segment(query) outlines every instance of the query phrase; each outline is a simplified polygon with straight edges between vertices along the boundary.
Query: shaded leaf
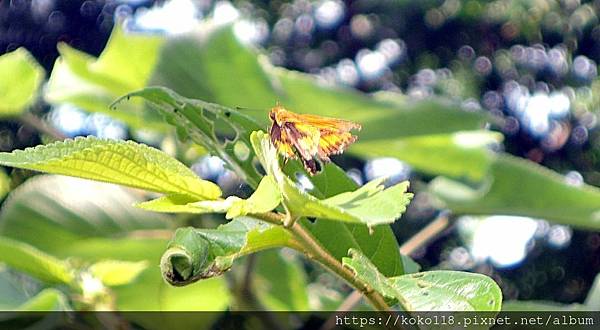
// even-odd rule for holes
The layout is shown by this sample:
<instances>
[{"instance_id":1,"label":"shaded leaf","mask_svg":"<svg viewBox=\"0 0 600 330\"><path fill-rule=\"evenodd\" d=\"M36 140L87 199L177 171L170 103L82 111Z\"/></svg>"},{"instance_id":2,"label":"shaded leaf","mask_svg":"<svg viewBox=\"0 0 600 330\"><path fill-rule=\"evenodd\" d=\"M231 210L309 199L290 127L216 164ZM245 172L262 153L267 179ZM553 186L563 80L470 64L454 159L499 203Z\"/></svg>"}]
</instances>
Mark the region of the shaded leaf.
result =
<instances>
[{"instance_id":1,"label":"shaded leaf","mask_svg":"<svg viewBox=\"0 0 600 330\"><path fill-rule=\"evenodd\" d=\"M92 248L91 253L96 255L118 246L116 238L134 230L155 230L168 228L168 219L161 215L140 210L130 206L142 198L133 194L125 188L109 184L74 178L52 175L41 175L29 179L12 192L4 203L0 217L0 234L32 245L46 252L62 257L71 256L84 240L106 238L114 242L103 248Z\"/></svg>"},{"instance_id":2,"label":"shaded leaf","mask_svg":"<svg viewBox=\"0 0 600 330\"><path fill-rule=\"evenodd\" d=\"M253 277L253 289L259 299L266 309L272 311L309 311L309 300L307 288L307 277L301 262L291 254L289 250L269 250L261 252L257 255L257 261L254 267L255 273Z\"/></svg>"},{"instance_id":3,"label":"shaded leaf","mask_svg":"<svg viewBox=\"0 0 600 330\"><path fill-rule=\"evenodd\" d=\"M263 222L248 218L237 218L232 221L215 229L180 228L176 232L161 260L161 269L163 276L170 284L178 286L187 285L199 280L220 275L230 268L235 258L269 248L287 246L292 247L293 243L290 235L284 228L267 224Z\"/></svg>"},{"instance_id":4,"label":"shaded leaf","mask_svg":"<svg viewBox=\"0 0 600 330\"><path fill-rule=\"evenodd\" d=\"M68 264L27 244L5 237L0 237L0 261L15 269L25 273L42 281L52 284L66 284L70 285L74 283L75 278Z\"/></svg>"},{"instance_id":5,"label":"shaded leaf","mask_svg":"<svg viewBox=\"0 0 600 330\"><path fill-rule=\"evenodd\" d=\"M554 172L532 162L505 155L500 155L492 162L488 175L478 186L474 187L443 177L437 178L431 182L430 189L447 207L457 214L497 214L526 216L544 219L581 228L596 230L600 229L600 189L587 185L577 186L569 185L563 177Z\"/></svg>"},{"instance_id":6,"label":"shaded leaf","mask_svg":"<svg viewBox=\"0 0 600 330\"><path fill-rule=\"evenodd\" d=\"M0 96L0 117L20 115L24 110L34 102L38 94L38 90L44 78L44 70L36 61L25 48L20 48L16 50L0 56Z\"/></svg>"},{"instance_id":7,"label":"shaded leaf","mask_svg":"<svg viewBox=\"0 0 600 330\"><path fill-rule=\"evenodd\" d=\"M45 99L52 104L70 103L86 111L108 113L113 117L124 121L132 127L151 129L163 129L165 125L160 118L151 112L145 111L141 102L131 103L117 111L109 112L109 105L118 97L132 90L136 90L145 86L156 64L163 39L157 36L128 33L124 32L117 23L104 50L98 59L75 49L63 43L58 45L60 55L55 64L45 92Z\"/></svg>"},{"instance_id":8,"label":"shaded leaf","mask_svg":"<svg viewBox=\"0 0 600 330\"><path fill-rule=\"evenodd\" d=\"M208 181L201 180L196 174L183 164L159 150L131 141L121 141L89 137L71 139L8 153L0 153L0 164L15 167L46 172L56 174L60 174L113 183L157 192L185 194L201 199L214 199L222 195L219 187Z\"/></svg>"},{"instance_id":9,"label":"shaded leaf","mask_svg":"<svg viewBox=\"0 0 600 330\"><path fill-rule=\"evenodd\" d=\"M69 305L68 298L60 291L56 289L52 288L48 288L41 291L21 305L16 309L19 311L26 311L30 312L39 311L60 311L71 310L71 307Z\"/></svg>"},{"instance_id":10,"label":"shaded leaf","mask_svg":"<svg viewBox=\"0 0 600 330\"><path fill-rule=\"evenodd\" d=\"M492 158L491 151L487 150L486 146L500 142L503 136L498 133L486 131L470 131L447 134L438 134L411 136L393 139L363 140L350 148L349 153L365 157L395 157L426 173L445 175L453 177L463 177L474 181L479 180L485 175Z\"/></svg>"}]
</instances>

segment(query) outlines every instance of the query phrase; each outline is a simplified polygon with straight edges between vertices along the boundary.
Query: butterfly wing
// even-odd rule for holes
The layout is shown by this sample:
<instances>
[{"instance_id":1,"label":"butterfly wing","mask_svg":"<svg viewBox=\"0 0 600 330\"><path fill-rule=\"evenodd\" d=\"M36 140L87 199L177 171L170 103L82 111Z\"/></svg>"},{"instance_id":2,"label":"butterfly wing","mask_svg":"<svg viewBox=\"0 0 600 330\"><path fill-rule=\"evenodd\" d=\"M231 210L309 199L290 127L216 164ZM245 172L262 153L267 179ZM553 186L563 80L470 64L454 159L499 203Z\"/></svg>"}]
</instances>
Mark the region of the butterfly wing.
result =
<instances>
[{"instance_id":1,"label":"butterfly wing","mask_svg":"<svg viewBox=\"0 0 600 330\"><path fill-rule=\"evenodd\" d=\"M357 137L353 135L348 131L336 130L321 130L320 135L320 139L318 147L318 155L321 160L326 161L330 161L329 156L335 154L340 154L351 144L356 141Z\"/></svg>"},{"instance_id":2,"label":"butterfly wing","mask_svg":"<svg viewBox=\"0 0 600 330\"><path fill-rule=\"evenodd\" d=\"M296 158L294 150L297 152L304 166L309 173L313 175L319 171L321 167L319 160L326 161L330 161L329 156L333 154L337 154L342 153L345 148L356 140L356 136L351 134L349 130L362 128L359 124L349 121L315 115L305 114L296 114L286 110L281 107L277 107L272 110L270 116L273 122L271 130L271 138L280 153L288 158Z\"/></svg>"},{"instance_id":3,"label":"butterfly wing","mask_svg":"<svg viewBox=\"0 0 600 330\"><path fill-rule=\"evenodd\" d=\"M273 122L270 130L270 134L271 140L273 144L276 148L279 154L283 155L287 159L295 159L296 155L293 149L293 145L286 131L281 128L276 122Z\"/></svg>"}]
</instances>

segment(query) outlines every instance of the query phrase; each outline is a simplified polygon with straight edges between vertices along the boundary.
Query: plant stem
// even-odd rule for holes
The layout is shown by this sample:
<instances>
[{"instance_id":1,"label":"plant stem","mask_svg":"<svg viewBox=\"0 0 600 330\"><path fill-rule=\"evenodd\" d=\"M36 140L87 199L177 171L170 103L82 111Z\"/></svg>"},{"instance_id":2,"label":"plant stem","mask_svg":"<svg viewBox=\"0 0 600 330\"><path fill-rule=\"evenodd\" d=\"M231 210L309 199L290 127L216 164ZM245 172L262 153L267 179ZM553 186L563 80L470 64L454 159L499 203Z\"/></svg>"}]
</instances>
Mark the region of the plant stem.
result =
<instances>
[{"instance_id":1,"label":"plant stem","mask_svg":"<svg viewBox=\"0 0 600 330\"><path fill-rule=\"evenodd\" d=\"M43 133L49 136L55 140L63 140L67 138L64 134L41 119L35 115L29 112L25 112L18 118L21 122L35 129L39 132Z\"/></svg>"},{"instance_id":2,"label":"plant stem","mask_svg":"<svg viewBox=\"0 0 600 330\"><path fill-rule=\"evenodd\" d=\"M413 236L400 247L400 253L409 256L417 250L432 240L448 227L450 223L448 214L442 214L436 219L430 223Z\"/></svg>"},{"instance_id":3,"label":"plant stem","mask_svg":"<svg viewBox=\"0 0 600 330\"><path fill-rule=\"evenodd\" d=\"M335 258L318 243L315 239L300 223L296 221L289 227L284 226L285 215L268 211L267 213L253 214L251 216L269 223L282 226L288 230L293 234L294 240L298 242L296 249L313 259L317 261L349 283L356 289L362 292L365 296L377 310L384 311L391 311L390 307L385 301L382 296L356 277L349 269L344 267L340 261Z\"/></svg>"},{"instance_id":4,"label":"plant stem","mask_svg":"<svg viewBox=\"0 0 600 330\"><path fill-rule=\"evenodd\" d=\"M331 254L322 247L320 245L309 232L296 221L289 229L302 244L309 254L313 256L313 258L351 284L352 286L361 291L376 309L382 311L391 311L391 309L380 294L372 289L365 283L359 280L349 269L344 267L339 260L335 259Z\"/></svg>"},{"instance_id":5,"label":"plant stem","mask_svg":"<svg viewBox=\"0 0 600 330\"><path fill-rule=\"evenodd\" d=\"M447 228L450 223L448 214L442 214L436 219L421 230L400 246L400 253L409 256L417 250L432 240L444 230ZM355 305L359 303L361 295L361 291L355 290L341 303L337 310L338 311L349 311L353 309ZM331 327L324 327L321 329L330 329Z\"/></svg>"}]
</instances>

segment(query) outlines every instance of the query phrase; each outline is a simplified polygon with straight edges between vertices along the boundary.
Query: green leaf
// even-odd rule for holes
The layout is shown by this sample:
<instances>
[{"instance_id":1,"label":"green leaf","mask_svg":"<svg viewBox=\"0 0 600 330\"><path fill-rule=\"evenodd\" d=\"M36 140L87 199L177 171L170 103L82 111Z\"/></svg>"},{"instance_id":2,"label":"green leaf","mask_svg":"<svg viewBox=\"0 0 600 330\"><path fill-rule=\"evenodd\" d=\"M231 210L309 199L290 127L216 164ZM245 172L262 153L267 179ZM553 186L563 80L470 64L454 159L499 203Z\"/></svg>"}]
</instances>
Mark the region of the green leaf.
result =
<instances>
[{"instance_id":1,"label":"green leaf","mask_svg":"<svg viewBox=\"0 0 600 330\"><path fill-rule=\"evenodd\" d=\"M21 240L56 256L75 259L86 264L111 259L146 263L150 266L131 283L110 288L116 295L117 310L159 311L164 310L224 310L228 305L230 300L226 284L222 278L204 281L184 290L175 289L163 281L157 264L169 239L148 237L147 234L168 234L171 221L163 215L144 211L133 207L142 197L125 188L109 184L60 176L45 175L31 178L12 192L4 204L0 218L0 234ZM135 320L152 328L152 322L147 323L147 317ZM193 319L192 325L205 324ZM160 319L156 324L166 321ZM132 313L126 317L135 317Z\"/></svg>"},{"instance_id":2,"label":"green leaf","mask_svg":"<svg viewBox=\"0 0 600 330\"><path fill-rule=\"evenodd\" d=\"M217 213L225 213L230 208L234 202L241 199L235 196L231 196L226 199L209 200L197 201L197 199L186 195L174 194L167 195L145 202L135 204L136 207L149 211L168 213L190 213L194 214Z\"/></svg>"},{"instance_id":3,"label":"green leaf","mask_svg":"<svg viewBox=\"0 0 600 330\"><path fill-rule=\"evenodd\" d=\"M90 273L96 278L100 280L104 285L111 286L115 286L127 284L135 280L137 276L147 268L149 264L145 261L135 262L112 260L105 260L94 263L89 269Z\"/></svg>"},{"instance_id":4,"label":"green leaf","mask_svg":"<svg viewBox=\"0 0 600 330\"><path fill-rule=\"evenodd\" d=\"M69 305L68 298L60 291L56 289L52 288L48 288L41 291L33 297L21 305L16 309L19 311L37 312L46 311L60 311L71 310L71 307Z\"/></svg>"},{"instance_id":5,"label":"green leaf","mask_svg":"<svg viewBox=\"0 0 600 330\"><path fill-rule=\"evenodd\" d=\"M168 86L183 96L206 100L232 107L239 106L254 109L264 109L275 104L277 98L274 92L276 82L266 74L258 60L257 54L240 43L234 35L233 30L229 27L212 28L204 25L201 31L169 39L165 44L151 82L154 85ZM266 123L266 113L262 122Z\"/></svg>"},{"instance_id":6,"label":"green leaf","mask_svg":"<svg viewBox=\"0 0 600 330\"><path fill-rule=\"evenodd\" d=\"M0 117L13 116L17 116L27 109L36 99L38 94L38 90L44 78L44 70L29 53L26 49L20 48L16 50L0 56L0 92Z\"/></svg>"},{"instance_id":7,"label":"green leaf","mask_svg":"<svg viewBox=\"0 0 600 330\"><path fill-rule=\"evenodd\" d=\"M204 280L184 288L172 287L162 279L157 267L152 267L142 272L135 282L130 284L111 288L117 295L117 310L122 311L147 311L151 312L162 311L223 311L229 306L231 298L227 285L223 278L215 278ZM151 329L163 329L179 322L183 321L181 315L177 315L171 319L163 314L154 325L147 313L127 313L129 317ZM192 328L206 328L198 325L212 319L221 313L207 313L216 314L211 317L202 317L190 320L196 325Z\"/></svg>"},{"instance_id":8,"label":"green leaf","mask_svg":"<svg viewBox=\"0 0 600 330\"><path fill-rule=\"evenodd\" d=\"M472 187L460 182L441 177L431 181L430 189L442 202L456 214L497 214L526 216L544 219L580 228L596 230L600 229L600 189L588 185L574 186L567 183L565 178L552 171L529 161L506 155L499 155L492 163L488 174L478 187Z\"/></svg>"},{"instance_id":9,"label":"green leaf","mask_svg":"<svg viewBox=\"0 0 600 330\"><path fill-rule=\"evenodd\" d=\"M491 151L485 149L488 145L501 142L503 136L497 132L483 131L467 131L448 134L436 134L412 136L392 139L379 139L363 141L361 133L361 141L349 149L349 153L365 157L395 157L426 173L445 175L453 177L464 177L473 181L482 179L486 172L492 159Z\"/></svg>"},{"instance_id":10,"label":"green leaf","mask_svg":"<svg viewBox=\"0 0 600 330\"><path fill-rule=\"evenodd\" d=\"M163 41L161 36L128 33L124 32L117 23L104 50L98 59L72 48L66 44L59 44L58 48L60 55L55 64L45 91L45 100L52 104L68 103L90 112L102 112L124 121L132 127L150 129L164 129L165 126L161 119L152 112L145 111L141 102L129 104L118 111L109 112L109 106L114 99L130 91L144 87L155 67Z\"/></svg>"},{"instance_id":11,"label":"green leaf","mask_svg":"<svg viewBox=\"0 0 600 330\"><path fill-rule=\"evenodd\" d=\"M253 277L253 289L260 301L268 311L309 311L309 300L307 288L307 277L302 264L290 250L283 250L271 250L260 252L257 256L257 260L254 267L255 273Z\"/></svg>"},{"instance_id":12,"label":"green leaf","mask_svg":"<svg viewBox=\"0 0 600 330\"><path fill-rule=\"evenodd\" d=\"M281 203L281 195L276 184L271 176L265 176L261 181L256 191L247 199L242 199L235 196L230 196L224 199L200 201L185 195L174 194L165 196L149 201L137 204L135 206L148 211L174 213L193 213L197 214L212 213L226 213L226 218L229 219L254 213L263 213L268 212L276 208Z\"/></svg>"},{"instance_id":13,"label":"green leaf","mask_svg":"<svg viewBox=\"0 0 600 330\"><path fill-rule=\"evenodd\" d=\"M27 180L11 193L4 203L0 217L0 235L20 240L46 252L62 257L72 256L76 249L82 246L82 242L94 239L105 239L111 243L101 248L97 246L90 248L92 254L97 255L118 247L119 238L134 230L159 230L168 228L169 220L162 215L136 209L130 205L140 201L141 196L133 194L125 188L114 185L68 177L52 175L40 175ZM113 259L124 260L120 256Z\"/></svg>"},{"instance_id":14,"label":"green leaf","mask_svg":"<svg viewBox=\"0 0 600 330\"><path fill-rule=\"evenodd\" d=\"M499 311L502 304L502 292L496 283L490 278L481 274L453 271L430 271L390 278L392 284L403 296L409 304L407 309L417 311Z\"/></svg>"},{"instance_id":15,"label":"green leaf","mask_svg":"<svg viewBox=\"0 0 600 330\"><path fill-rule=\"evenodd\" d=\"M502 294L497 284L490 278L480 274L452 271L431 271L393 277L386 277L359 251L351 249L348 254L352 257L343 259L343 264L354 272L358 278L369 284L372 289L380 293L389 300L396 300L405 311L499 311L502 303Z\"/></svg>"},{"instance_id":16,"label":"green leaf","mask_svg":"<svg viewBox=\"0 0 600 330\"><path fill-rule=\"evenodd\" d=\"M254 150L265 171L275 179L283 196L283 202L287 209L293 216L304 217L316 217L326 219L367 224L370 227L381 224L394 222L406 209L412 194L405 192L408 188L408 182L404 182L384 190L382 183L384 179L375 180L352 192L345 192L324 200L320 200L302 190L284 174L280 167L276 149L272 144L267 134L261 131L252 133L251 139Z\"/></svg>"},{"instance_id":17,"label":"green leaf","mask_svg":"<svg viewBox=\"0 0 600 330\"><path fill-rule=\"evenodd\" d=\"M252 157L238 150L250 149L250 132L262 128L250 118L238 111L215 104L185 98L168 89L159 87L149 87L129 94L115 101L113 107L120 105L123 101L135 96L143 98L149 102L165 116L167 122L175 126L180 137L188 137L194 142L201 145L213 155L221 158L226 164L233 171L244 181L252 187L256 188L262 176L254 166Z\"/></svg>"},{"instance_id":18,"label":"green leaf","mask_svg":"<svg viewBox=\"0 0 600 330\"><path fill-rule=\"evenodd\" d=\"M417 101L391 93L386 93L385 97L373 97L352 89L335 86L326 86L310 75L270 66L263 57L237 41L231 28L215 29L205 29L200 33L181 36L168 41L161 55L152 83L167 87L182 95L229 106L247 108L239 111L253 118L261 126L248 130L264 129L268 123L268 110L279 100L286 108L299 113L316 113L320 115L347 119L359 122L363 127L359 139L350 150L357 155L369 157L368 147L362 147L362 143L385 146L386 141L410 137L403 147L417 152L403 153L399 150L391 150L389 154L411 163L415 167L428 173L479 178L485 170L485 166L479 167L479 162L486 161L484 148L465 148L464 144L452 141L452 134L461 131L472 131L482 129L490 117L483 112L463 111L459 105L444 99L432 99ZM430 151L420 151L424 144ZM440 154L446 155L441 163ZM236 77L236 79L225 79L221 77ZM250 184L256 188L257 181Z\"/></svg>"},{"instance_id":19,"label":"green leaf","mask_svg":"<svg viewBox=\"0 0 600 330\"><path fill-rule=\"evenodd\" d=\"M0 261L15 269L25 273L42 281L52 284L74 284L74 276L70 269L68 264L27 244L8 238L0 236Z\"/></svg>"},{"instance_id":20,"label":"green leaf","mask_svg":"<svg viewBox=\"0 0 600 330\"><path fill-rule=\"evenodd\" d=\"M176 232L161 260L161 271L166 281L175 286L187 285L196 281L220 275L230 268L234 259L247 254L270 248L277 247L294 246L290 234L280 226L274 226L249 218L237 218L232 221L215 229L179 228Z\"/></svg>"},{"instance_id":21,"label":"green leaf","mask_svg":"<svg viewBox=\"0 0 600 330\"><path fill-rule=\"evenodd\" d=\"M0 164L8 166L78 177L128 186L158 192L184 194L201 199L214 199L222 195L219 187L210 182L202 180L193 172L183 164L159 150L131 141L123 141L87 137L66 140L23 150L18 150L11 153L0 153Z\"/></svg>"},{"instance_id":22,"label":"green leaf","mask_svg":"<svg viewBox=\"0 0 600 330\"><path fill-rule=\"evenodd\" d=\"M269 212L275 209L281 202L282 197L274 178L270 174L263 177L256 190L248 199L241 199L235 200L227 211L226 218L231 219L241 216L252 214Z\"/></svg>"},{"instance_id":23,"label":"green leaf","mask_svg":"<svg viewBox=\"0 0 600 330\"><path fill-rule=\"evenodd\" d=\"M261 112L256 114L249 111L240 112L229 109L222 111L217 105L212 111L208 105L205 109L195 104L206 104L201 102L183 98L165 89L157 88L147 88L139 93L165 113L172 114L170 121L185 137L188 127L192 139L197 143L206 146L209 142L214 146L208 146L207 150L225 160L228 165L232 169L252 187L257 187L262 175L256 169L249 158L241 166L233 148L224 149L214 135L214 120L208 120L215 117L237 127L243 134L238 133L237 137L243 140L245 146L250 147L250 132L262 128L244 114L253 114L255 118L264 118L261 122L266 122L267 118L266 113ZM387 275L395 275L402 274L402 265L396 239L390 228L385 226L376 226L372 232L365 226L361 224L344 224L332 221L323 221L319 219L313 224L303 221L303 225L315 236L322 245L339 260L346 255L349 248L361 249ZM310 178L316 188L311 193L320 198L330 197L335 194L350 191L357 188L356 184L341 170L332 164L327 164L322 173ZM471 121L467 118L455 121L458 125L465 124L464 129L472 129L470 125L481 124L481 117L469 114L470 118L479 118ZM199 86L193 81L187 81L188 86ZM452 126L438 125L439 130ZM296 165L295 162L288 162L288 165ZM199 112L206 116L198 116ZM414 115L420 113L415 110Z\"/></svg>"}]
</instances>

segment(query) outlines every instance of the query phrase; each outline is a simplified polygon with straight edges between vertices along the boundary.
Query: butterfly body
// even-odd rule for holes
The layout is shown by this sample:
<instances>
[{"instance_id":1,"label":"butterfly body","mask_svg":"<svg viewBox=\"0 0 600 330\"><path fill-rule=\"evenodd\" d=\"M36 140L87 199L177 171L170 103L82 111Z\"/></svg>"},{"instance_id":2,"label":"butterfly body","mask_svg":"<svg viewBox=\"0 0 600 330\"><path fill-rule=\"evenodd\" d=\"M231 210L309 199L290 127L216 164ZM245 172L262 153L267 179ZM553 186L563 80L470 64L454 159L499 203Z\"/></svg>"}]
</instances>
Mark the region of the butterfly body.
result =
<instances>
[{"instance_id":1,"label":"butterfly body","mask_svg":"<svg viewBox=\"0 0 600 330\"><path fill-rule=\"evenodd\" d=\"M356 141L357 137L351 134L349 130L362 128L359 124L350 121L307 114L297 114L287 110L278 104L268 113L272 123L270 130L271 140L278 152L286 159L300 159L308 173L313 175L321 170L321 162L330 162L330 155L342 153L347 146Z\"/></svg>"}]
</instances>

